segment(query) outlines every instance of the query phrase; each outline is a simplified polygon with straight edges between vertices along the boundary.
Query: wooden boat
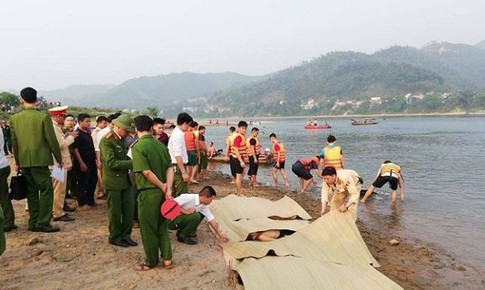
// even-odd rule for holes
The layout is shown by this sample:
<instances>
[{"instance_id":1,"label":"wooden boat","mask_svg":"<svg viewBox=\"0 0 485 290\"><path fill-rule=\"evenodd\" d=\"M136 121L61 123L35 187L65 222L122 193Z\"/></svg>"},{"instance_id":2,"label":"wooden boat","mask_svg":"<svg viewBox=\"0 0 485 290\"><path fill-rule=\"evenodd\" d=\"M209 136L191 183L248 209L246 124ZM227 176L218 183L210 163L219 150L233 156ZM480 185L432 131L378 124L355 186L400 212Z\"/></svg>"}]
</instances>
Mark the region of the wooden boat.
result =
<instances>
[{"instance_id":1,"label":"wooden boat","mask_svg":"<svg viewBox=\"0 0 485 290\"><path fill-rule=\"evenodd\" d=\"M270 155L267 155L261 154L258 159L258 163L262 165L265 164L272 164L273 160L273 159L270 153ZM225 155L220 155L218 156L213 157L210 159L208 159L209 162L224 163L229 163L228 159L227 161ZM249 164L249 159L245 159L245 163L248 164Z\"/></svg>"},{"instance_id":2,"label":"wooden boat","mask_svg":"<svg viewBox=\"0 0 485 290\"><path fill-rule=\"evenodd\" d=\"M304 126L304 128L309 130L316 129L328 129L333 128L327 123L319 125L316 126L308 124Z\"/></svg>"},{"instance_id":3,"label":"wooden boat","mask_svg":"<svg viewBox=\"0 0 485 290\"><path fill-rule=\"evenodd\" d=\"M357 120L351 119L352 121L352 125L356 126L359 125L374 125L380 123L373 118L365 118L361 120Z\"/></svg>"}]
</instances>

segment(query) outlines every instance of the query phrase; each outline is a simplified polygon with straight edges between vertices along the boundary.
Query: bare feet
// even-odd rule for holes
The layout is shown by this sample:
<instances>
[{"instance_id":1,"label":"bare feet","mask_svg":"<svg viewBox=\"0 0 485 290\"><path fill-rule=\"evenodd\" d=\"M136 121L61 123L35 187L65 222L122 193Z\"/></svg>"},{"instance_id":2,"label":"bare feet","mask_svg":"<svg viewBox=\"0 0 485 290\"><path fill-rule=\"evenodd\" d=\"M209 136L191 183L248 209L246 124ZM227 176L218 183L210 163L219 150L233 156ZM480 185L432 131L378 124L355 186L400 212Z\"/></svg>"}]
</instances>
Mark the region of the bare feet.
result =
<instances>
[{"instance_id":1,"label":"bare feet","mask_svg":"<svg viewBox=\"0 0 485 290\"><path fill-rule=\"evenodd\" d=\"M143 263L143 264L136 265L134 268L135 271L147 271L152 269L156 266L149 266Z\"/></svg>"},{"instance_id":2,"label":"bare feet","mask_svg":"<svg viewBox=\"0 0 485 290\"><path fill-rule=\"evenodd\" d=\"M87 211L92 209L94 208L88 205L84 205L78 208L80 209L78 210L83 211Z\"/></svg>"}]
</instances>

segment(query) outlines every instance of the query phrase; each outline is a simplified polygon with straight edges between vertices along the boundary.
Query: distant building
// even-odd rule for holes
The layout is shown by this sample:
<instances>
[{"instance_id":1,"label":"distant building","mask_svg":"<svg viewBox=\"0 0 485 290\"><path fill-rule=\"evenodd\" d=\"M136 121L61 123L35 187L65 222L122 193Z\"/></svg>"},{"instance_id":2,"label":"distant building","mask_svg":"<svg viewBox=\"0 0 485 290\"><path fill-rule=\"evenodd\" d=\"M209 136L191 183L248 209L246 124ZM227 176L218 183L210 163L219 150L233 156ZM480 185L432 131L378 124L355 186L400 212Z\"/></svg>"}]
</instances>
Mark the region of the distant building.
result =
<instances>
[{"instance_id":1,"label":"distant building","mask_svg":"<svg viewBox=\"0 0 485 290\"><path fill-rule=\"evenodd\" d=\"M370 103L373 104L380 104L378 105L382 104L382 100L381 97L373 97L371 98L370 99Z\"/></svg>"},{"instance_id":2,"label":"distant building","mask_svg":"<svg viewBox=\"0 0 485 290\"><path fill-rule=\"evenodd\" d=\"M307 110L309 110L315 107L316 105L317 107L317 104L314 99L309 99L306 104L299 105L304 109Z\"/></svg>"}]
</instances>

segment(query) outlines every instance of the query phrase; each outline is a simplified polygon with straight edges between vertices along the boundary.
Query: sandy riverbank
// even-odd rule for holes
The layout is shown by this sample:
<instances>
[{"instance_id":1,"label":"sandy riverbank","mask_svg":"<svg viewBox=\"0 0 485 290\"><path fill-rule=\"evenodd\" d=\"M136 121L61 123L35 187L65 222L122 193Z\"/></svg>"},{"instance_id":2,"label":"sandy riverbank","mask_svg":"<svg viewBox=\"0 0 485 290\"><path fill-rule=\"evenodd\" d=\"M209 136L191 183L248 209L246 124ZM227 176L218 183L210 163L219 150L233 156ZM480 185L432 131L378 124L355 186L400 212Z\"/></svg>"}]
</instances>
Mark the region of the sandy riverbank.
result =
<instances>
[{"instance_id":1,"label":"sandy riverbank","mask_svg":"<svg viewBox=\"0 0 485 290\"><path fill-rule=\"evenodd\" d=\"M157 269L140 273L132 270L134 265L143 260L142 245L130 248L119 248L107 244L107 215L105 201L99 201L100 206L93 211L72 213L76 220L72 223L61 223L62 232L53 234L31 233L26 230L27 214L23 207L23 202L15 202L18 230L7 234L7 250L0 260L0 289L59 289L64 288L83 289L233 289L228 279L228 270L223 260L218 242L205 225L201 225L198 234L199 245L190 246L176 242L172 232L174 260L175 266L172 270ZM430 245L400 237L389 236L386 232L386 222L379 225L366 225L358 222L361 233L373 255L378 259L382 266L379 270L406 289L482 289L485 285L485 276L478 271L462 263L452 253L447 253L435 245ZM308 197L268 187L259 187L253 190L246 189L246 195L263 197L275 200L287 193L306 209L316 219L319 214L319 202ZM227 178L219 173L212 173L212 180L191 187L191 191L196 191L204 185L211 184L217 189L219 199L235 191ZM388 241L396 237L401 243L397 246L390 246ZM139 242L140 238L138 229L134 229L133 238Z\"/></svg>"}]
</instances>

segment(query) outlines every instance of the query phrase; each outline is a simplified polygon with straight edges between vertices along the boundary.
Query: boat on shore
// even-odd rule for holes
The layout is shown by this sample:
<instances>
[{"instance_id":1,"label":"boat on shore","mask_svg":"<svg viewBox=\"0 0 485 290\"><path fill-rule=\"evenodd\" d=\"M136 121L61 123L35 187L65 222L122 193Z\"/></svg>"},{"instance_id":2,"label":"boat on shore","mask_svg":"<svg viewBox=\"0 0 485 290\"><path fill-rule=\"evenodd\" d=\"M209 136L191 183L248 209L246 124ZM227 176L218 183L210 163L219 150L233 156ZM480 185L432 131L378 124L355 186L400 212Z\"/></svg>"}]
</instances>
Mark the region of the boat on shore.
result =
<instances>
[{"instance_id":1,"label":"boat on shore","mask_svg":"<svg viewBox=\"0 0 485 290\"><path fill-rule=\"evenodd\" d=\"M365 119L359 120L351 119L352 123L351 124L355 126L360 125L374 125L380 123L373 118L363 118Z\"/></svg>"},{"instance_id":2,"label":"boat on shore","mask_svg":"<svg viewBox=\"0 0 485 290\"><path fill-rule=\"evenodd\" d=\"M308 124L304 126L304 128L309 130L318 129L329 129L333 127L327 123L319 125L316 126L312 124Z\"/></svg>"},{"instance_id":3,"label":"boat on shore","mask_svg":"<svg viewBox=\"0 0 485 290\"><path fill-rule=\"evenodd\" d=\"M258 163L262 165L267 164L269 165L273 163L273 159L271 154L261 154L258 159ZM219 155L208 159L209 162L222 163L229 163L228 159L227 161L225 155ZM246 164L249 164L249 159L246 159L244 160Z\"/></svg>"}]
</instances>

